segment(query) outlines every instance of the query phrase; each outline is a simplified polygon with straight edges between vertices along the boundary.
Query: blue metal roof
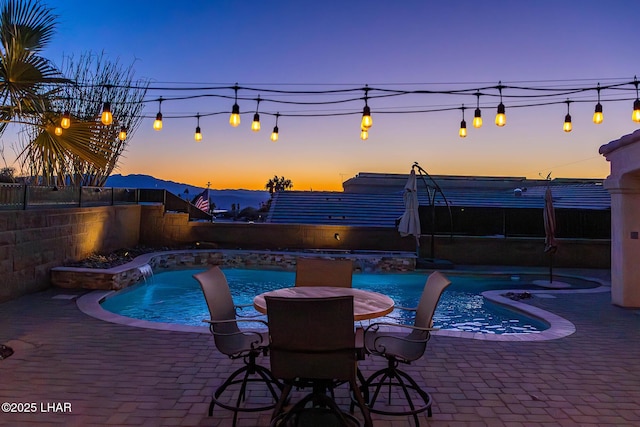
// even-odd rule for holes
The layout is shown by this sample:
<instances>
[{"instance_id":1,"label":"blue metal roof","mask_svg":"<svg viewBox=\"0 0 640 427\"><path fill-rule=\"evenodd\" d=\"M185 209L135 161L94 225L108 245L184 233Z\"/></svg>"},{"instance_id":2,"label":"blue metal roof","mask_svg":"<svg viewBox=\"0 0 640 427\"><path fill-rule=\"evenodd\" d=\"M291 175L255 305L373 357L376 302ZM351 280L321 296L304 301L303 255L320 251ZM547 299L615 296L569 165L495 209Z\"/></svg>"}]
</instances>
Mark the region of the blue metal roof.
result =
<instances>
[{"instance_id":1,"label":"blue metal roof","mask_svg":"<svg viewBox=\"0 0 640 427\"><path fill-rule=\"evenodd\" d=\"M267 221L273 223L284 223L395 227L395 221L404 213L403 191L380 193L325 192L321 191L282 191L274 195ZM544 205L544 194L547 186L541 185L518 190L463 188L451 188L443 190L446 198L452 208L460 207L497 208L525 208L542 209ZM600 183L578 183L551 185L555 209L610 210L610 196ZM418 192L420 205L429 206L429 195L426 189L419 188ZM447 206L440 192L436 193L435 202L436 206Z\"/></svg>"}]
</instances>

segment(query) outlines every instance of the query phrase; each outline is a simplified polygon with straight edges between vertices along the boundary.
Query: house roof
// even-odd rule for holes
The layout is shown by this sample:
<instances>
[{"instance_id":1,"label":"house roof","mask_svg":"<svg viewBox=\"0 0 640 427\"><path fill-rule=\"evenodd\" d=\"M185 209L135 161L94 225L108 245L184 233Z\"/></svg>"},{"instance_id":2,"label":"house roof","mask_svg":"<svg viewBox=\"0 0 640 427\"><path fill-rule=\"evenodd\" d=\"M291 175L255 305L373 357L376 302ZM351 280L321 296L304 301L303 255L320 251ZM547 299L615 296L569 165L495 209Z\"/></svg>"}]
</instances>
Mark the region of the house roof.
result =
<instances>
[{"instance_id":1,"label":"house roof","mask_svg":"<svg viewBox=\"0 0 640 427\"><path fill-rule=\"evenodd\" d=\"M384 185L385 191L379 192L352 192L288 191L278 192L274 196L266 222L279 223L287 223L395 227L395 221L404 213L403 188L404 182L394 177L394 182L403 184L400 189ZM548 182L542 181L540 185L527 187L507 188L500 179L501 185L475 185L441 186L443 195L439 192L435 192L435 206L446 206L448 201L450 208L497 208L516 209L521 208L540 209L544 208L544 195ZM591 180L571 180L559 181L553 180L550 185L555 209L608 210L611 204L609 192L603 188L601 181ZM431 206L430 199L434 193L433 186L430 197L426 187L419 183L418 198L421 206Z\"/></svg>"}]
</instances>

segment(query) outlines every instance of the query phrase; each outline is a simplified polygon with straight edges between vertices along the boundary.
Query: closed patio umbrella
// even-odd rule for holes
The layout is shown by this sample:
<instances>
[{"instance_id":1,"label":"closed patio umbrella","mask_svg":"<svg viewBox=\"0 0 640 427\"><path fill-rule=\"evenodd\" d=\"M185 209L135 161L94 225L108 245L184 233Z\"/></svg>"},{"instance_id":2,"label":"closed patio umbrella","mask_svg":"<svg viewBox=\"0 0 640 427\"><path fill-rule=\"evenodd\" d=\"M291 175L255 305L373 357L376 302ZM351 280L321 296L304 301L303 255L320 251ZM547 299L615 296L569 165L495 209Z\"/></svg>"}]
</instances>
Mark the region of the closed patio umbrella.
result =
<instances>
[{"instance_id":1,"label":"closed patio umbrella","mask_svg":"<svg viewBox=\"0 0 640 427\"><path fill-rule=\"evenodd\" d=\"M545 194L545 200L543 213L545 233L545 245L544 252L549 253L550 261L549 277L550 284L553 280L553 276L552 272L553 266L553 255L557 250L557 243L555 238L556 228L555 212L553 205L552 193L550 187L547 187Z\"/></svg>"},{"instance_id":2,"label":"closed patio umbrella","mask_svg":"<svg viewBox=\"0 0 640 427\"><path fill-rule=\"evenodd\" d=\"M403 200L404 199L405 210L398 224L398 230L401 236L403 237L411 235L415 236L416 242L416 252L419 256L419 240L421 233L419 214L418 208L419 206L417 188L417 180L415 170L412 169L408 180L404 188Z\"/></svg>"}]
</instances>

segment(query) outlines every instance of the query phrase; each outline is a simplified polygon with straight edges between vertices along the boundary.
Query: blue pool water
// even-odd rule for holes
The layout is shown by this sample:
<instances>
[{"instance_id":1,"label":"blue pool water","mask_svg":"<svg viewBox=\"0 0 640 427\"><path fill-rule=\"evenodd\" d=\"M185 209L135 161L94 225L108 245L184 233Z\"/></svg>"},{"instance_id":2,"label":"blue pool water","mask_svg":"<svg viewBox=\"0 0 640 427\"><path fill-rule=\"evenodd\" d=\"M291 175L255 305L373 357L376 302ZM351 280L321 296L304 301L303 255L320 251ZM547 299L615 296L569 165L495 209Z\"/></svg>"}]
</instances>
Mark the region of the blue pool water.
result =
<instances>
[{"instance_id":1,"label":"blue pool water","mask_svg":"<svg viewBox=\"0 0 640 427\"><path fill-rule=\"evenodd\" d=\"M445 290L434 316L434 326L443 329L496 334L513 333L535 333L549 328L546 323L487 301L480 293L486 290L505 289L537 289L531 282L541 277L500 275L494 276L446 274L453 283ZM210 317L199 283L191 276L204 270L200 269L165 272L156 274L146 282L116 294L102 302L103 309L125 316L151 321L203 326L202 320ZM353 287L375 291L390 296L397 306L416 307L427 276L424 272L405 273L353 273ZM251 304L254 296L266 291L294 285L295 273L286 271L239 269L228 268L224 269L235 304ZM396 310L392 315L401 316L403 312ZM250 307L249 312L255 312Z\"/></svg>"}]
</instances>

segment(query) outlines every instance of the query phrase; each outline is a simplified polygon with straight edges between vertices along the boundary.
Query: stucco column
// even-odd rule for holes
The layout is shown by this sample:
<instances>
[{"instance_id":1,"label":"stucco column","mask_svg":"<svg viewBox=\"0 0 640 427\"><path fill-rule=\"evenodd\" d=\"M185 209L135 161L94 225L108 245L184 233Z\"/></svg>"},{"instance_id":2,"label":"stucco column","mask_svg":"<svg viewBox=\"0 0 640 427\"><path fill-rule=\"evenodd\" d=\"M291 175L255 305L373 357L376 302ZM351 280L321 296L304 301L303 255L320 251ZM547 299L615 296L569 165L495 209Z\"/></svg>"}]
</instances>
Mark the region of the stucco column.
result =
<instances>
[{"instance_id":1,"label":"stucco column","mask_svg":"<svg viewBox=\"0 0 640 427\"><path fill-rule=\"evenodd\" d=\"M600 154L604 155L611 165L611 173L604 182L604 186L611 193L611 255L612 303L625 307L635 308L640 307L640 129L600 147Z\"/></svg>"}]
</instances>

